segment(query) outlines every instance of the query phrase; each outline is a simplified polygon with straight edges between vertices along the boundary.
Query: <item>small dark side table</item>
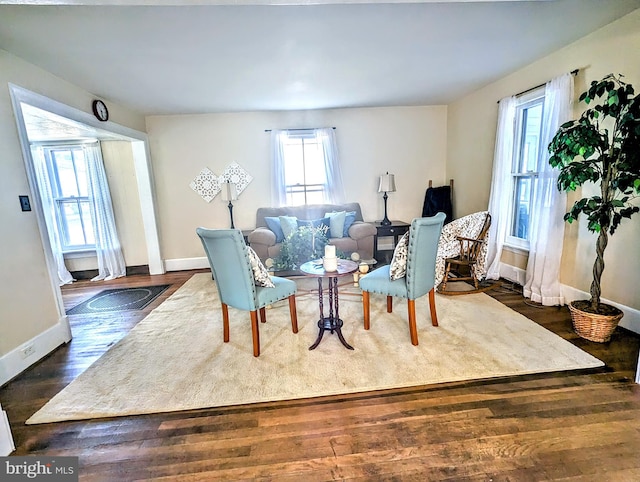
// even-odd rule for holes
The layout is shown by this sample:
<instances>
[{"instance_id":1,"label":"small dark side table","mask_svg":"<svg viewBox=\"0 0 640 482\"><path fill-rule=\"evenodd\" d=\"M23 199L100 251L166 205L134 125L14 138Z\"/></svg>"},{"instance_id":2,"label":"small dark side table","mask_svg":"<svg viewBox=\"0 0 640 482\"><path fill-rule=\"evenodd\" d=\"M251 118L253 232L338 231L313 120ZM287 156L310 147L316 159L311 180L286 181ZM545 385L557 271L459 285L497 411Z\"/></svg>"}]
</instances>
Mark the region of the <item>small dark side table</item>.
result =
<instances>
[{"instance_id":1,"label":"small dark side table","mask_svg":"<svg viewBox=\"0 0 640 482\"><path fill-rule=\"evenodd\" d=\"M391 221L391 225L381 225L379 221L375 221L374 225L377 231L376 235L374 238L374 258L381 264L390 264L393 254L393 249L389 250L378 250L378 241L380 237L394 237L393 247L395 248L399 240L410 228L410 224L405 222L395 220L397 221Z\"/></svg>"},{"instance_id":2,"label":"small dark side table","mask_svg":"<svg viewBox=\"0 0 640 482\"><path fill-rule=\"evenodd\" d=\"M317 338L313 345L309 347L309 351L315 349L319 344L323 337L325 331L330 331L331 334L336 333L341 343L348 349L353 350L354 348L346 342L342 334L341 330L343 323L339 316L338 283L338 278L344 276L349 275L358 270L358 264L350 260L338 259L338 271L330 272L325 271L321 262L315 261L310 261L305 263L300 266L299 270L307 276L318 277L319 306L320 318L317 324L319 329L319 333ZM325 317L323 304L324 300L323 291L323 278L328 278L329 316Z\"/></svg>"}]
</instances>

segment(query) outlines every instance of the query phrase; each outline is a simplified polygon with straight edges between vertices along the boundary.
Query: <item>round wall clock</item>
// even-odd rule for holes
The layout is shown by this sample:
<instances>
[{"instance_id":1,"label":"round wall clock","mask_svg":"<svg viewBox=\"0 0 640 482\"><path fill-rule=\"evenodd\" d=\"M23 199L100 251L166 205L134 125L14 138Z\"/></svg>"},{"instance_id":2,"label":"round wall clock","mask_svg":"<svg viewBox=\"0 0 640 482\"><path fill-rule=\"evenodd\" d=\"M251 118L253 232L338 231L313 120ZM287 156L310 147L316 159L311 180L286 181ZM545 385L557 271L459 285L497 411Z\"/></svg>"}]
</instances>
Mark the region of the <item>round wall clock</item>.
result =
<instances>
[{"instance_id":1,"label":"round wall clock","mask_svg":"<svg viewBox=\"0 0 640 482\"><path fill-rule=\"evenodd\" d=\"M107 108L103 101L99 100L94 100L92 106L94 115L101 121L107 121L109 117L108 109Z\"/></svg>"}]
</instances>

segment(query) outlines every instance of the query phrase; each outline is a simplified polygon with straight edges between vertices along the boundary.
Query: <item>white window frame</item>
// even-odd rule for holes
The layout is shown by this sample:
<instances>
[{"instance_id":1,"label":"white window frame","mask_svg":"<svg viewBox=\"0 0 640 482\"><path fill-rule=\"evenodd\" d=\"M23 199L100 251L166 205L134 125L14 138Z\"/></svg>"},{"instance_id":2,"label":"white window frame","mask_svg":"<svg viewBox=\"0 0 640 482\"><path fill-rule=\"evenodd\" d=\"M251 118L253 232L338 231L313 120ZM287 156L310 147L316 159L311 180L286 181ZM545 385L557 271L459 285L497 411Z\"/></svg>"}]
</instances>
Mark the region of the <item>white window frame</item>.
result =
<instances>
[{"instance_id":1,"label":"white window frame","mask_svg":"<svg viewBox=\"0 0 640 482\"><path fill-rule=\"evenodd\" d=\"M303 205L312 204L316 202L309 202L309 194L314 193L320 193L323 200L326 198L327 178L327 174L325 170L324 161L322 161L322 167L324 174L324 182L320 183L311 183L305 178L303 183L289 184L285 184L285 190L287 202L287 206L301 205L298 203L294 203L293 196L302 193L304 197L304 201ZM324 159L324 147L318 138L314 129L306 129L302 130L292 130L287 133L287 139L300 139L302 152L303 173L306 173L305 160L305 150L304 146L305 140L313 140L314 143L318 144L319 148L322 152L320 159ZM284 153L285 179L286 177L286 171L287 161Z\"/></svg>"},{"instance_id":2,"label":"white window frame","mask_svg":"<svg viewBox=\"0 0 640 482\"><path fill-rule=\"evenodd\" d=\"M77 196L68 197L62 196L58 170L56 163L54 159L53 151L70 151L73 157L73 151L82 150L82 144L74 143L63 144L42 145L43 151L49 172L49 177L51 181L51 190L53 197L53 201L55 208L55 219L58 226L62 251L65 255L92 252L96 250L95 243L75 244L67 244L67 238L68 224L65 216L63 212L63 205L71 202L91 204L88 196ZM86 229L83 225L83 231L86 241ZM92 216L91 211L88 216Z\"/></svg>"},{"instance_id":3,"label":"white window frame","mask_svg":"<svg viewBox=\"0 0 640 482\"><path fill-rule=\"evenodd\" d=\"M543 86L518 97L517 101L515 122L514 123L514 150L512 160L511 174L512 178L511 187L511 198L508 213L509 224L505 239L505 245L514 248L528 252L530 248L530 244L529 240L512 235L513 230L516 219L516 210L519 204L516 199L517 191L517 181L520 179L529 178L532 180L531 185L531 191L534 192L538 174L537 170L535 171L520 172L519 167L521 159L524 142L524 133L523 114L525 110L539 104L544 106L545 87ZM539 154L545 146L538 145L538 150ZM529 220L531 217L531 209L529 212ZM539 138L541 141L541 134Z\"/></svg>"}]
</instances>

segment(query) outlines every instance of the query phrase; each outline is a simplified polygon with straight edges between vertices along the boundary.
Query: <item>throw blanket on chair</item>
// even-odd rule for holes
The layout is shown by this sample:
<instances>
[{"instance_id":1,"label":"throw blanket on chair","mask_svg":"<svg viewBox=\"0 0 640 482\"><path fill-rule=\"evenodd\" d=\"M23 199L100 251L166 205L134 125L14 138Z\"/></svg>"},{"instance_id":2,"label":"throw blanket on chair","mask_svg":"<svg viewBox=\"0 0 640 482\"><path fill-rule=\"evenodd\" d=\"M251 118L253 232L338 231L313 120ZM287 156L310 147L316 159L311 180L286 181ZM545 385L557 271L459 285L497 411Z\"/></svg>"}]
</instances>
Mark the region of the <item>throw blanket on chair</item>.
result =
<instances>
[{"instance_id":1,"label":"throw blanket on chair","mask_svg":"<svg viewBox=\"0 0 640 482\"><path fill-rule=\"evenodd\" d=\"M452 221L453 217L452 213L451 190L451 186L443 186L439 187L429 187L426 192L424 202L423 204L422 217L429 217L433 216L439 212L445 213L446 217L444 223L445 225Z\"/></svg>"},{"instance_id":2,"label":"throw blanket on chair","mask_svg":"<svg viewBox=\"0 0 640 482\"><path fill-rule=\"evenodd\" d=\"M488 213L486 210L468 215L453 221L443 227L439 242L436 263L436 286L439 286L443 279L445 270L445 259L460 255L460 244L456 236L472 238L477 238L481 231ZM478 279L479 280L483 279L486 273L485 263L486 263L487 250L486 243L484 243L477 261L473 268Z\"/></svg>"}]
</instances>

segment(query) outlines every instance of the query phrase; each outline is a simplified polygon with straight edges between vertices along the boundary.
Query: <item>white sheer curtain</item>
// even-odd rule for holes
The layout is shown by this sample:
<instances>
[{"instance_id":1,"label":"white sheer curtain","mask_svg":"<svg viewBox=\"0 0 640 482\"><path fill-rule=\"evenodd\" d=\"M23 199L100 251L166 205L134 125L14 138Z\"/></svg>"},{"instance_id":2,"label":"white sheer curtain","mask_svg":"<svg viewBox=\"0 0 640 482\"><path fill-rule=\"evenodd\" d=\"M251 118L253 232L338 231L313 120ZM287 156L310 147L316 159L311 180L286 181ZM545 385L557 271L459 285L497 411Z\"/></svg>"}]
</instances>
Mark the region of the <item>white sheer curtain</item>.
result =
<instances>
[{"instance_id":1,"label":"white sheer curtain","mask_svg":"<svg viewBox=\"0 0 640 482\"><path fill-rule=\"evenodd\" d=\"M533 202L529 228L530 238L530 245L526 275L526 280L523 290L524 296L544 305L548 306L565 304L561 293L559 276L564 234L564 221L563 216L566 209L566 194L556 189L559 170L551 167L548 162L549 156L548 147L560 125L569 120L572 114L571 106L573 98L573 75L566 74L548 82L545 87L545 95L542 118L541 139L538 161L538 177L534 185Z\"/></svg>"},{"instance_id":2,"label":"white sheer curtain","mask_svg":"<svg viewBox=\"0 0 640 482\"><path fill-rule=\"evenodd\" d=\"M324 202L338 204L343 202L344 196L344 190L334 129L330 128L320 128L307 130L322 144L323 152L324 169L326 177L326 183L324 187ZM286 186L284 145L289 135L289 130L272 130L271 135L272 165L271 175L272 189L272 206L282 206L287 204Z\"/></svg>"},{"instance_id":3,"label":"white sheer curtain","mask_svg":"<svg viewBox=\"0 0 640 482\"><path fill-rule=\"evenodd\" d=\"M88 194L91 202L92 216L94 224L96 251L99 275L91 280L108 280L126 276L126 267L116 228L110 193L99 144L83 145L87 165L88 183Z\"/></svg>"},{"instance_id":4,"label":"white sheer curtain","mask_svg":"<svg viewBox=\"0 0 640 482\"><path fill-rule=\"evenodd\" d=\"M287 205L286 192L285 163L284 150L284 142L287 137L287 130L271 130L271 137L272 161L272 173L271 177L272 185L271 193L272 201L272 206L277 207Z\"/></svg>"},{"instance_id":5,"label":"white sheer curtain","mask_svg":"<svg viewBox=\"0 0 640 482\"><path fill-rule=\"evenodd\" d=\"M487 248L487 279L500 279L500 273L501 257L505 238L510 221L506 207L510 204L512 193L512 178L511 173L514 148L514 138L516 103L515 95L502 99L499 103L498 119L493 167L491 190L488 209L492 217L492 224L489 234Z\"/></svg>"},{"instance_id":6,"label":"white sheer curtain","mask_svg":"<svg viewBox=\"0 0 640 482\"><path fill-rule=\"evenodd\" d=\"M47 232L52 253L56 264L58 277L60 285L68 284L74 281L74 279L68 270L65 264L60 235L57 223L55 217L55 208L49 175L43 148L38 146L32 146L31 150L43 212L47 228Z\"/></svg>"},{"instance_id":7,"label":"white sheer curtain","mask_svg":"<svg viewBox=\"0 0 640 482\"><path fill-rule=\"evenodd\" d=\"M335 135L335 130L331 128L315 129L316 137L320 139L322 143L323 149L325 167L326 183L324 191L326 203L339 204L343 202L344 198L344 189L338 155L337 145Z\"/></svg>"}]
</instances>

